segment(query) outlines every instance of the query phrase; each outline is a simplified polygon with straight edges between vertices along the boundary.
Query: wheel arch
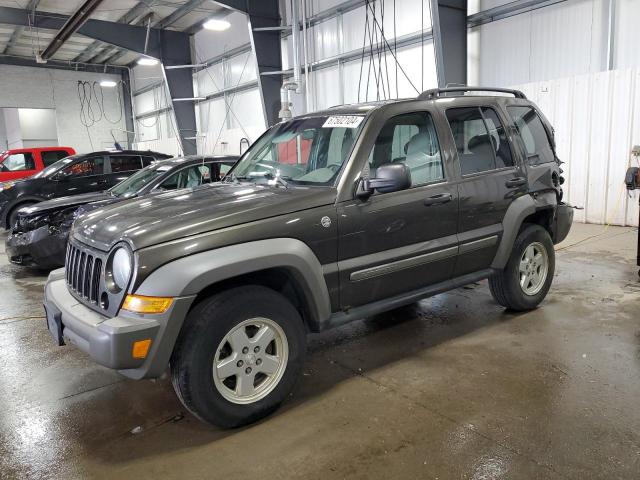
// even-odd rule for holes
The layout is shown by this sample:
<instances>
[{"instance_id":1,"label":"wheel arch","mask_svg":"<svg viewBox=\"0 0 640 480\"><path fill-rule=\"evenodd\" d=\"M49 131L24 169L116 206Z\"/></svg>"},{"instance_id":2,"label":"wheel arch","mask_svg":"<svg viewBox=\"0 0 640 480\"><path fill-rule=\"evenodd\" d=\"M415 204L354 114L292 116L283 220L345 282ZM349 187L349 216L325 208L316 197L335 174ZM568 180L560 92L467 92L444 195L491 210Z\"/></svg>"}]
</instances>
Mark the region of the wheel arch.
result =
<instances>
[{"instance_id":1,"label":"wheel arch","mask_svg":"<svg viewBox=\"0 0 640 480\"><path fill-rule=\"evenodd\" d=\"M532 195L523 195L512 202L507 211L503 220L503 234L498 249L491 266L493 269L500 270L504 268L508 261L516 238L521 229L524 224L531 223L541 225L553 238L553 221L557 204L555 192L551 191Z\"/></svg>"},{"instance_id":2,"label":"wheel arch","mask_svg":"<svg viewBox=\"0 0 640 480\"><path fill-rule=\"evenodd\" d=\"M331 304L321 265L315 255L308 246L299 240L288 238L279 238L245 243L221 248L180 258L161 267L148 276L134 292L140 295L175 297L195 296L194 304L222 290L243 285L261 285L283 294L298 310L303 318L308 329L318 331L318 325L331 316Z\"/></svg>"},{"instance_id":3,"label":"wheel arch","mask_svg":"<svg viewBox=\"0 0 640 480\"><path fill-rule=\"evenodd\" d=\"M26 204L30 204L42 202L43 200L42 198L34 196L20 196L4 209L4 213L1 220L3 226L7 229L12 228L8 224L10 216L16 209L22 208Z\"/></svg>"}]
</instances>

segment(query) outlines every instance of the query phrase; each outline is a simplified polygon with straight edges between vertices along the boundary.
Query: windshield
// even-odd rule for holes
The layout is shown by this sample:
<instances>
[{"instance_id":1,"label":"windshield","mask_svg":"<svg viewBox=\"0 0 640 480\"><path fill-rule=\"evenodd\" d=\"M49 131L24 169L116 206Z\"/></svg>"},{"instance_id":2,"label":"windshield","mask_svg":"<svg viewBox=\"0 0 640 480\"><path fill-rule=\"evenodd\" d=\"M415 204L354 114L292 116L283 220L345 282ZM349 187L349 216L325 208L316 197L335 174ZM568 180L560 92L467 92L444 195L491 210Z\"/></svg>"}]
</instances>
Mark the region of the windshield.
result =
<instances>
[{"instance_id":1,"label":"windshield","mask_svg":"<svg viewBox=\"0 0 640 480\"><path fill-rule=\"evenodd\" d=\"M137 194L145 186L171 169L171 165L153 165L135 173L135 174L116 185L110 191L110 193L117 197L129 197Z\"/></svg>"},{"instance_id":2,"label":"windshield","mask_svg":"<svg viewBox=\"0 0 640 480\"><path fill-rule=\"evenodd\" d=\"M71 156L60 160L54 163L48 167L34 175L30 178L39 178L48 177L55 173L61 169L65 166L74 161L74 160L79 157L75 156Z\"/></svg>"},{"instance_id":3,"label":"windshield","mask_svg":"<svg viewBox=\"0 0 640 480\"><path fill-rule=\"evenodd\" d=\"M323 116L292 120L275 126L256 142L237 164L230 175L226 176L227 181L241 180L253 181L281 179L289 183L307 185L332 185L351 150L363 122L364 116L345 115Z\"/></svg>"}]
</instances>

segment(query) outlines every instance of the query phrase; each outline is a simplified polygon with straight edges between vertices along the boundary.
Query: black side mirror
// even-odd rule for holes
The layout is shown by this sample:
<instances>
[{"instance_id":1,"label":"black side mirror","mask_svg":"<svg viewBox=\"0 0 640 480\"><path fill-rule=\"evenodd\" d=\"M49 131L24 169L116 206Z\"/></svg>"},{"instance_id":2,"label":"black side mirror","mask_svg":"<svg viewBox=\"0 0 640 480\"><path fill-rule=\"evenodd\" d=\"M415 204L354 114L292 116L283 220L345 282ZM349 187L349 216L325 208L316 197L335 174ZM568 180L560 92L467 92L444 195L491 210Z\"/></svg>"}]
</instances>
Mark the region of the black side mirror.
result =
<instances>
[{"instance_id":1,"label":"black side mirror","mask_svg":"<svg viewBox=\"0 0 640 480\"><path fill-rule=\"evenodd\" d=\"M389 193L410 188L411 184L411 174L410 169L403 163L400 162L396 163L390 163L384 164L377 168L375 178L367 179L363 179L357 194L358 197L368 197L376 190L381 193Z\"/></svg>"}]
</instances>

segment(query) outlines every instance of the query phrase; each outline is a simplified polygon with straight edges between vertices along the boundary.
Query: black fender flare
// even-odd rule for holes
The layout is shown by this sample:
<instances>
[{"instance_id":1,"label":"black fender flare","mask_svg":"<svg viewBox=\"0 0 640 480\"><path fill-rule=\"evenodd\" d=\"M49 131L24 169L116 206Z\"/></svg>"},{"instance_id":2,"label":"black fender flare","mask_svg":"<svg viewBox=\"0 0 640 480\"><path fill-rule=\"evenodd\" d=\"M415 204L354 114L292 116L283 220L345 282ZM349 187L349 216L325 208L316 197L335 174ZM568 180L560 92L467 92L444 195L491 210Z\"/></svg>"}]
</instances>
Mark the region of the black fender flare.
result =
<instances>
[{"instance_id":1,"label":"black fender flare","mask_svg":"<svg viewBox=\"0 0 640 480\"><path fill-rule=\"evenodd\" d=\"M557 205L557 200L555 192L551 191L533 195L534 194L523 195L512 202L507 211L503 220L503 234L497 252L490 267L497 270L503 269L506 265L510 256L516 238L525 218L543 209L554 209Z\"/></svg>"},{"instance_id":2,"label":"black fender flare","mask_svg":"<svg viewBox=\"0 0 640 480\"><path fill-rule=\"evenodd\" d=\"M160 267L148 276L144 280L134 293L139 295L169 297L195 296L211 285L242 275L275 268L285 268L301 288L310 316L309 321L316 326L331 317L331 303L321 264L311 249L301 240L290 238L274 238L237 244L191 255L177 259Z\"/></svg>"}]
</instances>

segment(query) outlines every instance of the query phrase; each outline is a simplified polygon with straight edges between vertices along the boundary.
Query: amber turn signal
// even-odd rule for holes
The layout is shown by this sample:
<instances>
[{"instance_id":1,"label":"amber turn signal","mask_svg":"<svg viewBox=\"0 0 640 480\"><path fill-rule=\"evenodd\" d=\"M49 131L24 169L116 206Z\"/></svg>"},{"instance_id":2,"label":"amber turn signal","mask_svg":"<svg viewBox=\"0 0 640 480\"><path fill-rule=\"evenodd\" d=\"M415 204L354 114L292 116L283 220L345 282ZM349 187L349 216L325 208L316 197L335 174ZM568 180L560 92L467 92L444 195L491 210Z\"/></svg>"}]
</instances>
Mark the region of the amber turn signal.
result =
<instances>
[{"instance_id":1,"label":"amber turn signal","mask_svg":"<svg viewBox=\"0 0 640 480\"><path fill-rule=\"evenodd\" d=\"M172 304L173 299L170 297L153 297L137 295L127 295L123 304L122 309L135 313L152 314L157 314L166 312Z\"/></svg>"},{"instance_id":2,"label":"amber turn signal","mask_svg":"<svg viewBox=\"0 0 640 480\"><path fill-rule=\"evenodd\" d=\"M137 341L133 343L132 352L132 357L136 359L142 359L146 358L150 348L151 344L151 339L146 339L144 340Z\"/></svg>"}]
</instances>

